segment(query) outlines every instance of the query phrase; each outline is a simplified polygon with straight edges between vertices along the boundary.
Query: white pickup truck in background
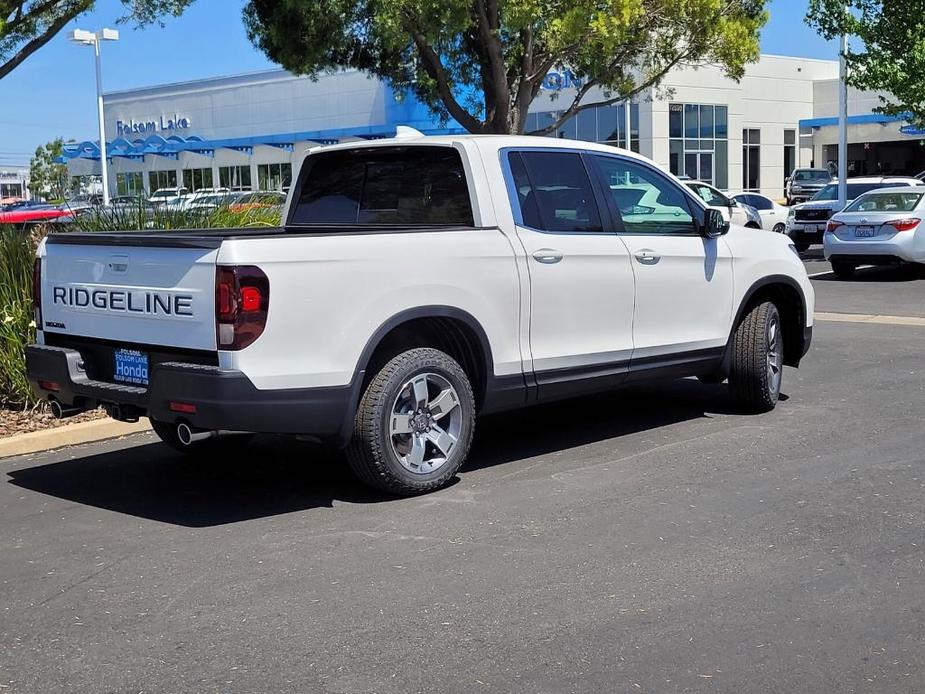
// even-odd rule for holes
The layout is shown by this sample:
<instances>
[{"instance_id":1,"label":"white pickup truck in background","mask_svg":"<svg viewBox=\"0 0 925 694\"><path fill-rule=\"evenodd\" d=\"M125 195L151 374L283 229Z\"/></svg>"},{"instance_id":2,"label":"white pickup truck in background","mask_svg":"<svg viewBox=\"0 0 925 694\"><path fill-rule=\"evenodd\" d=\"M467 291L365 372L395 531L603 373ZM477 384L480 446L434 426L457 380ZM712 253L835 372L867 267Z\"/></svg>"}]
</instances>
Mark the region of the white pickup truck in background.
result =
<instances>
[{"instance_id":1,"label":"white pickup truck in background","mask_svg":"<svg viewBox=\"0 0 925 694\"><path fill-rule=\"evenodd\" d=\"M101 405L118 420L148 416L159 437L178 449L199 450L217 436L236 431L292 434L346 446L351 467L361 480L396 494L435 490L452 478L467 456L478 415L613 388L636 381L697 376L714 383L728 378L731 395L745 413L770 410L779 398L783 365L797 366L810 345L814 296L802 263L787 236L732 227L680 182L637 154L591 143L524 137L482 136L423 137L412 134L390 140L330 146L309 151L287 201L281 228L169 232L67 233L49 236L39 248L35 281L38 343L27 348L29 380L60 417Z\"/></svg>"}]
</instances>

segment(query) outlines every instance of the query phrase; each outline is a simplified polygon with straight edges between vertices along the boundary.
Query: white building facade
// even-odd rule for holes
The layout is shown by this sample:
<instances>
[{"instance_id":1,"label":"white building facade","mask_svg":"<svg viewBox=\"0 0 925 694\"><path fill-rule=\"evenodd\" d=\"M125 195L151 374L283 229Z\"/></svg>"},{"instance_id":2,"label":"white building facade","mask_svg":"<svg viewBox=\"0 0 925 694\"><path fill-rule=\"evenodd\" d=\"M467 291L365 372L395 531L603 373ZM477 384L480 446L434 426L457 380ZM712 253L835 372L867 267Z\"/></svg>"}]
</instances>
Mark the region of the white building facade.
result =
<instances>
[{"instance_id":1,"label":"white building facade","mask_svg":"<svg viewBox=\"0 0 925 694\"><path fill-rule=\"evenodd\" d=\"M441 124L413 97L396 94L388 85L357 71L340 72L311 80L278 69L264 72L109 93L104 98L111 194L139 194L166 187L256 189L286 189L304 152L313 146L348 139L372 139L391 136L398 125L408 125L428 134L463 132L455 122ZM588 108L552 135L608 143L637 150L677 174L705 180L730 191L751 190L782 198L784 178L794 167L825 163L811 123L826 110L820 103L827 85L837 78L837 62L763 55L738 82L726 78L717 67L686 68L671 72L661 86L624 103ZM572 74L553 72L531 108L528 131L548 125L571 102L580 83ZM98 143L88 142L68 146L65 158L72 177L99 176L100 162ZM592 91L586 98L589 103L604 98Z\"/></svg>"},{"instance_id":2,"label":"white building facade","mask_svg":"<svg viewBox=\"0 0 925 694\"><path fill-rule=\"evenodd\" d=\"M28 167L5 166L0 168L0 200L27 199L31 197L28 187L29 181L29 171Z\"/></svg>"}]
</instances>

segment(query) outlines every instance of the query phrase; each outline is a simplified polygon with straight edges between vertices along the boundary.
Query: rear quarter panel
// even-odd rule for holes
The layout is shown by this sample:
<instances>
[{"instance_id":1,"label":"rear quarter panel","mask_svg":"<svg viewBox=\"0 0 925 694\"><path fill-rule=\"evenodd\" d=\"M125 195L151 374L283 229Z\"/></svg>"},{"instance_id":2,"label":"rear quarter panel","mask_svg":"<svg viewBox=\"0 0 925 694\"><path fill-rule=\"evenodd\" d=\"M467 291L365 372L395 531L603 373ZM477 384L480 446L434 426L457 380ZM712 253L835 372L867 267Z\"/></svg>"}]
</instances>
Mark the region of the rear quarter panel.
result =
<instances>
[{"instance_id":1,"label":"rear quarter panel","mask_svg":"<svg viewBox=\"0 0 925 694\"><path fill-rule=\"evenodd\" d=\"M227 240L220 249L219 264L243 264L259 266L270 280L270 302L266 330L256 342L240 352L219 352L221 365L243 371L259 389L299 388L344 385L350 383L368 341L382 325L403 311L424 306L448 306L468 313L482 326L492 348L495 376L521 372L520 338L520 289L514 253L509 241L496 227L458 230L357 233L292 234L260 239Z\"/></svg>"}]
</instances>

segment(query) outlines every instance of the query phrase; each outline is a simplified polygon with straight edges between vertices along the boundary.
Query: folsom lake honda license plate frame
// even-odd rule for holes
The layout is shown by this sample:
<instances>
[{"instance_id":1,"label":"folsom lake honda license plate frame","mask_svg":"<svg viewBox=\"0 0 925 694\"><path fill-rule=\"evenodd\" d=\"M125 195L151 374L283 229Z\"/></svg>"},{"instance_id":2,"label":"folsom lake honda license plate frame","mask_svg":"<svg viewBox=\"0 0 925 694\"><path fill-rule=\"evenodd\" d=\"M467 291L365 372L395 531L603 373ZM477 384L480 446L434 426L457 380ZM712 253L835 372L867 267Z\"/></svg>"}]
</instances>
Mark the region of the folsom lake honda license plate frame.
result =
<instances>
[{"instance_id":1,"label":"folsom lake honda license plate frame","mask_svg":"<svg viewBox=\"0 0 925 694\"><path fill-rule=\"evenodd\" d=\"M115 349L114 354L113 376L115 381L133 385L145 386L149 385L149 355L138 350L128 349Z\"/></svg>"}]
</instances>

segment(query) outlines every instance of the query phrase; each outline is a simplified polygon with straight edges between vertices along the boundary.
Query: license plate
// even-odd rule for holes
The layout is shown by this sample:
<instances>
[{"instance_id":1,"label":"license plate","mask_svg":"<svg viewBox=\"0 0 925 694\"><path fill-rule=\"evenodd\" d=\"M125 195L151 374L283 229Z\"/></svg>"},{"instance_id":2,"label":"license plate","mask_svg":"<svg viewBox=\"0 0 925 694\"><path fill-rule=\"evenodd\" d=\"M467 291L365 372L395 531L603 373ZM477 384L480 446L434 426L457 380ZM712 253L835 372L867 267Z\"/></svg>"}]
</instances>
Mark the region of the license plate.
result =
<instances>
[{"instance_id":1,"label":"license plate","mask_svg":"<svg viewBox=\"0 0 925 694\"><path fill-rule=\"evenodd\" d=\"M825 232L826 228L827 228L827 224L817 224L815 228L816 232Z\"/></svg>"},{"instance_id":2,"label":"license plate","mask_svg":"<svg viewBox=\"0 0 925 694\"><path fill-rule=\"evenodd\" d=\"M855 237L873 237L875 234L875 230L873 226L857 226L855 229Z\"/></svg>"},{"instance_id":3,"label":"license plate","mask_svg":"<svg viewBox=\"0 0 925 694\"><path fill-rule=\"evenodd\" d=\"M115 350L114 380L125 383L137 385L148 385L149 361L147 354L136 350L124 349Z\"/></svg>"}]
</instances>

